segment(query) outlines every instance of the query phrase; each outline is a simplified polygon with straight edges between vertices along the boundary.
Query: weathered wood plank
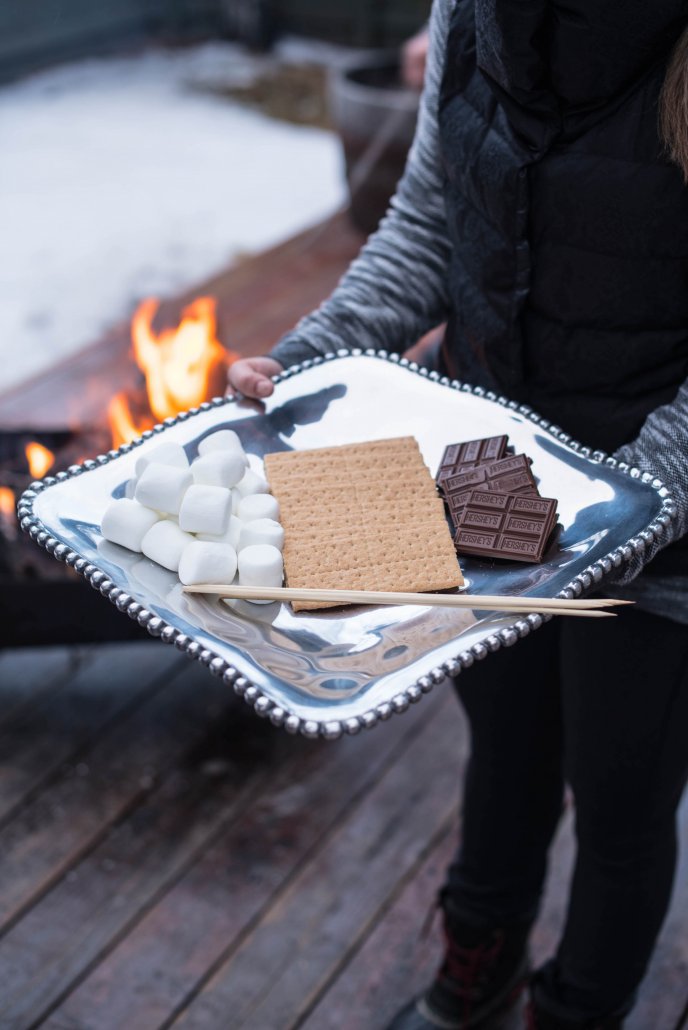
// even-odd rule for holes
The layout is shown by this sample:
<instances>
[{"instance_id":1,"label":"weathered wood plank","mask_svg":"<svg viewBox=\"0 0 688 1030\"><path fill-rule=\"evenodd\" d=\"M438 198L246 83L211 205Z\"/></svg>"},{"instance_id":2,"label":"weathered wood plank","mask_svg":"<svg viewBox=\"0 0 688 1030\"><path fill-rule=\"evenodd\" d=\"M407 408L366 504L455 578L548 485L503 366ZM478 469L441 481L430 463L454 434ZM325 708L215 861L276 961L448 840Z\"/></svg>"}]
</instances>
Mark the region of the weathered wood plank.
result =
<instances>
[{"instance_id":1,"label":"weathered wood plank","mask_svg":"<svg viewBox=\"0 0 688 1030\"><path fill-rule=\"evenodd\" d=\"M336 980L318 1001L301 1026L303 1030L369 1030L373 1027L384 1027L405 1001L421 993L431 981L441 958L442 946L439 914L422 936L423 924L430 919L435 898L455 849L457 834L456 820L452 820L449 826L441 828L420 868L413 868L402 889L348 964L340 971Z\"/></svg>"},{"instance_id":2,"label":"weathered wood plank","mask_svg":"<svg viewBox=\"0 0 688 1030\"><path fill-rule=\"evenodd\" d=\"M178 736L169 751L164 743L156 768L144 768L144 758L154 756L148 741L126 750L142 730L141 708L101 733L107 749L98 768L99 742L84 759L81 778L62 774L28 810L22 839L28 843L28 880L39 885L25 906L25 913L0 942L0 983L10 984L14 1015L0 1027L46 1026L49 1030L92 1030L96 1010L99 1030L125 1026L140 1030L166 1025L321 1030L377 1026L431 977L439 952L438 925L429 942L417 944L417 936L454 845L443 824L427 831L411 861L392 868L386 896L374 896L374 914L342 915L337 906L356 892L346 879L346 866L369 869L346 836L348 827L361 817L355 789L357 775L372 783L392 760L376 746L383 741L393 750L431 715L433 702L455 707L448 691L375 733L332 745L291 739L260 722L243 706L236 714L225 690L202 669L183 663L185 673L199 678L191 688L161 691L147 702L152 723L170 718L178 724ZM672 906L628 1030L687 1030L688 964L685 923L688 906L688 797L680 809L682 851ZM569 809L554 848L543 911L532 938L536 962L552 952L562 925L574 848ZM217 694L190 734L197 741L189 755L188 718L179 701L202 694L205 685ZM61 833L69 835L85 809L93 835L82 846L61 856ZM273 931L278 960L263 996L253 967L270 966ZM113 780L121 778L129 798L116 817L109 807ZM310 908L289 947L282 940L295 909ZM235 1024L228 1016L247 981L250 989L247 1006ZM402 746L406 761L414 761L408 739ZM47 866L31 864L47 850ZM0 883L6 884L5 867L0 857ZM94 774L100 783L82 793ZM372 859L372 877L383 878ZM380 791L392 768L373 790ZM352 757L337 758L347 746ZM232 751L243 740L244 754ZM318 955L322 937L326 957Z\"/></svg>"},{"instance_id":3,"label":"weathered wood plank","mask_svg":"<svg viewBox=\"0 0 688 1030\"><path fill-rule=\"evenodd\" d=\"M9 721L16 719L18 714L26 712L54 690L59 689L86 659L87 649L57 647L22 649L11 649L0 653L0 732Z\"/></svg>"},{"instance_id":4,"label":"weathered wood plank","mask_svg":"<svg viewBox=\"0 0 688 1030\"><path fill-rule=\"evenodd\" d=\"M45 1026L84 1027L95 1008L99 1011L99 1030L125 1026L134 1030L161 1026L206 977L209 969L220 963L227 951L250 928L305 859L379 777L392 759L404 753L417 727L433 718L435 705L429 698L420 708L376 732L378 736L362 735L332 744L285 739L291 746L280 762L271 762L270 777L247 809L211 844L200 859L55 1011Z\"/></svg>"},{"instance_id":5,"label":"weathered wood plank","mask_svg":"<svg viewBox=\"0 0 688 1030\"><path fill-rule=\"evenodd\" d=\"M112 727L79 755L79 761L66 767L32 802L24 806L3 830L0 858L0 927L14 921L108 831L109 827L156 787L158 775L208 731L208 706L231 699L226 687L215 682L204 668L183 662L168 668L167 679L145 703ZM122 680L132 677L132 668L125 664L118 671Z\"/></svg>"},{"instance_id":6,"label":"weathered wood plank","mask_svg":"<svg viewBox=\"0 0 688 1030\"><path fill-rule=\"evenodd\" d=\"M102 775L108 780L96 784L98 804L108 805L107 793L121 792L120 779L128 790L128 806L106 836L102 834L90 854L74 856L66 876L0 940L0 982L11 985L4 999L5 1017L13 1027L28 1027L39 1023L114 941L121 937L208 846L221 827L247 805L271 766L280 765L294 741L258 719L200 666L193 666L149 707L147 722L134 719L128 728L129 744L121 737L112 740ZM82 1025L92 1027L92 1010Z\"/></svg>"},{"instance_id":7,"label":"weathered wood plank","mask_svg":"<svg viewBox=\"0 0 688 1030\"><path fill-rule=\"evenodd\" d=\"M173 1025L187 1030L221 1026L227 1030L295 1026L306 1015L341 963L343 956L358 946L392 898L397 885L423 857L429 840L446 824L455 808L461 761L467 747L467 733L452 697L450 703L438 709L433 720L421 728L410 744L321 849L316 851L284 891Z\"/></svg>"},{"instance_id":8,"label":"weathered wood plank","mask_svg":"<svg viewBox=\"0 0 688 1030\"><path fill-rule=\"evenodd\" d=\"M64 679L59 690L48 694L28 710L20 710L13 719L7 720L0 736L0 824L7 821L15 810L54 776L66 762L72 761L81 749L92 746L99 733L138 704L150 692L159 688L171 667L183 664L179 654L151 640L139 644L111 645L90 649L71 677Z\"/></svg>"}]
</instances>

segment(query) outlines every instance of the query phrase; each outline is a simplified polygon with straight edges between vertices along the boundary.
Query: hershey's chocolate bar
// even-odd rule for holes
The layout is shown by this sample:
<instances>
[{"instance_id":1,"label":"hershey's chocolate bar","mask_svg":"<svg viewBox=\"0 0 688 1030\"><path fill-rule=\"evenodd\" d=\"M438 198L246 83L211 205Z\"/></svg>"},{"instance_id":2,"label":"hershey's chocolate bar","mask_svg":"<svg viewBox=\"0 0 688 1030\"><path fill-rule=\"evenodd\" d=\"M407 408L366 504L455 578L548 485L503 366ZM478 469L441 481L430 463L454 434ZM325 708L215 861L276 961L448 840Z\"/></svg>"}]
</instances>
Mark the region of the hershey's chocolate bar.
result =
<instances>
[{"instance_id":1,"label":"hershey's chocolate bar","mask_svg":"<svg viewBox=\"0 0 688 1030\"><path fill-rule=\"evenodd\" d=\"M506 458L462 472L445 480L443 486L445 498L454 524L458 526L458 520L472 490L477 488L511 494L526 494L539 495L530 467L530 460L523 454Z\"/></svg>"},{"instance_id":2,"label":"hershey's chocolate bar","mask_svg":"<svg viewBox=\"0 0 688 1030\"><path fill-rule=\"evenodd\" d=\"M525 454L517 454L494 462L483 464L448 477L444 482L445 493L449 494L472 484L479 486L489 481L498 490L500 481L515 475L524 475L535 490L536 485L530 469L530 460Z\"/></svg>"},{"instance_id":3,"label":"hershey's chocolate bar","mask_svg":"<svg viewBox=\"0 0 688 1030\"><path fill-rule=\"evenodd\" d=\"M502 435L448 445L445 449L437 472L436 481L439 486L450 475L455 474L463 469L471 468L486 462L492 462L504 456L507 450L508 436Z\"/></svg>"},{"instance_id":4,"label":"hershey's chocolate bar","mask_svg":"<svg viewBox=\"0 0 688 1030\"><path fill-rule=\"evenodd\" d=\"M472 493L461 514L454 540L456 548L459 553L536 563L541 561L547 542L556 522L557 500L537 496L511 495L477 488Z\"/></svg>"}]
</instances>

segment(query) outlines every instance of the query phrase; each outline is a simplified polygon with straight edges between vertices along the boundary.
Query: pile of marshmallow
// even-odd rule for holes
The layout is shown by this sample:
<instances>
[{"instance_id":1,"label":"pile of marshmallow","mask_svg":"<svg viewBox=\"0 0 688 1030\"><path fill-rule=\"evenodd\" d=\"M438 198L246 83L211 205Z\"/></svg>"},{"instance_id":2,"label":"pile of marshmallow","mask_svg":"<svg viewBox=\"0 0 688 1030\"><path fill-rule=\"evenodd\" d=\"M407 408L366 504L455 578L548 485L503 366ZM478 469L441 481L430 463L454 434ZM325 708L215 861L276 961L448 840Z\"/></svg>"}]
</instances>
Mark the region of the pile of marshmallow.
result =
<instances>
[{"instance_id":1,"label":"pile of marshmallow","mask_svg":"<svg viewBox=\"0 0 688 1030\"><path fill-rule=\"evenodd\" d=\"M230 430L220 430L204 438L199 444L197 457L190 463L183 447L175 443L163 443L140 457L135 466L135 480L128 485L129 496L111 502L103 515L100 531L106 540L139 553L178 575L182 584L189 585L210 582L231 584L236 578L242 586L277 587L282 585L284 531L278 520L279 507L265 480L251 468L238 435Z\"/></svg>"}]
</instances>

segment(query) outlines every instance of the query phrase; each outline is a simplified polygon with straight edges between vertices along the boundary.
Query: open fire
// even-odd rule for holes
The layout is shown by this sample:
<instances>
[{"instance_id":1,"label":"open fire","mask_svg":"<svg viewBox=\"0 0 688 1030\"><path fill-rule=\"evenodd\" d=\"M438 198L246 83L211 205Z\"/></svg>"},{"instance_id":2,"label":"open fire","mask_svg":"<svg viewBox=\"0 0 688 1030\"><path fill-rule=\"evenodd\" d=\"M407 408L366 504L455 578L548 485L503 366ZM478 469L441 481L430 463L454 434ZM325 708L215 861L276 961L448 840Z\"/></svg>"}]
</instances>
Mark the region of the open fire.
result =
<instances>
[{"instance_id":1,"label":"open fire","mask_svg":"<svg viewBox=\"0 0 688 1030\"><path fill-rule=\"evenodd\" d=\"M15 514L15 499L14 492L11 488L4 486L0 486L0 528L5 536L10 539L15 539L17 532L17 528Z\"/></svg>"},{"instance_id":2,"label":"open fire","mask_svg":"<svg viewBox=\"0 0 688 1030\"><path fill-rule=\"evenodd\" d=\"M38 442L32 441L25 446L25 454L27 461L30 474L34 479L41 478L46 475L54 463L55 457L54 453L49 449Z\"/></svg>"},{"instance_id":3,"label":"open fire","mask_svg":"<svg viewBox=\"0 0 688 1030\"><path fill-rule=\"evenodd\" d=\"M51 425L45 419L37 421L37 428L9 427L0 434L0 582L5 597L12 596L11 611L5 606L0 633L0 645L27 646L140 638L143 632L137 624L122 619L108 606L95 605L72 568L52 560L20 532L16 517L16 497L34 480L132 440L155 423L224 392L227 366L238 356L224 348L218 340L214 298L199 298L185 309L177 328L156 330L153 325L159 302L149 299L139 306L131 325L132 352L140 373L126 366L117 373L130 389L102 402L102 393L111 377L98 377L96 367L93 384L100 402L85 397L82 417L75 411L75 423Z\"/></svg>"},{"instance_id":4,"label":"open fire","mask_svg":"<svg viewBox=\"0 0 688 1030\"><path fill-rule=\"evenodd\" d=\"M155 299L148 299L140 304L132 319L131 332L133 357L145 378L145 391L119 392L113 396L108 406L107 417L113 448L132 441L156 423L224 392L227 366L239 356L224 347L217 337L216 298L205 296L196 299L184 309L178 326L154 330L153 323L160 303ZM0 485L0 535L15 538L16 521L15 516L16 492L28 484L28 478L23 482L16 464L16 471ZM34 439L22 448L29 476L37 480L48 474L56 461L55 452ZM76 452L64 464L82 460L89 455Z\"/></svg>"},{"instance_id":5,"label":"open fire","mask_svg":"<svg viewBox=\"0 0 688 1030\"><path fill-rule=\"evenodd\" d=\"M155 332L152 324L159 305L156 299L148 299L139 306L132 320L132 340L134 357L145 378L149 412L136 416L132 413L130 400L125 393L118 393L109 404L108 417L115 447L133 440L152 425L224 392L227 366L238 356L226 350L217 338L216 303L213 297L199 297L185 308L178 326Z\"/></svg>"}]
</instances>

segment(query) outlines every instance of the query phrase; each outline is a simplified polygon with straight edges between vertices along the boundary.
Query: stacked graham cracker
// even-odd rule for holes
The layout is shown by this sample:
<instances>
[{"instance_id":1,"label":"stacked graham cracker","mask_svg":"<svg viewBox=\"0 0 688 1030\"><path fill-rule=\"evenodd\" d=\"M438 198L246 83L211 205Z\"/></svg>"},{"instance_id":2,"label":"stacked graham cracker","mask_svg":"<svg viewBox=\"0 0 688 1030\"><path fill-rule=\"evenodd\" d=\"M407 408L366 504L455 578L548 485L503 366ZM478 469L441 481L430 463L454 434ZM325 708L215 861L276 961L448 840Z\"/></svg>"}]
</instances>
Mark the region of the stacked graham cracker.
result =
<instances>
[{"instance_id":1,"label":"stacked graham cracker","mask_svg":"<svg viewBox=\"0 0 688 1030\"><path fill-rule=\"evenodd\" d=\"M272 491L280 506L280 519L285 530L284 560L287 585L298 588L434 591L462 586L463 579L444 514L443 504L413 436L304 451L283 452L265 455L265 470ZM321 603L294 602L294 610L333 606Z\"/></svg>"}]
</instances>

